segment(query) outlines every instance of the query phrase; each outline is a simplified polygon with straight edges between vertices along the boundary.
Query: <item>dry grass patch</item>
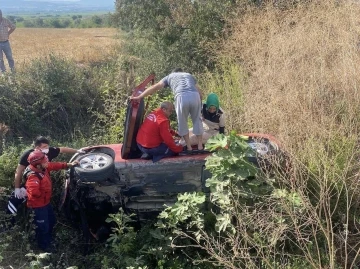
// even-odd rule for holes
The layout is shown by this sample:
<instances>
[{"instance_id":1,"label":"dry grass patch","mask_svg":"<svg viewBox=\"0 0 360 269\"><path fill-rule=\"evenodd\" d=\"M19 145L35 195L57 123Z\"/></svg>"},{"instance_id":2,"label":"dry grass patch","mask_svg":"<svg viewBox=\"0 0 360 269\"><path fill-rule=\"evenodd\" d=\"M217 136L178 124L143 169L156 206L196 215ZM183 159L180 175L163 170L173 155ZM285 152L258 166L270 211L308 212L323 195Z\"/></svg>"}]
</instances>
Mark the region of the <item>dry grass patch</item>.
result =
<instances>
[{"instance_id":1,"label":"dry grass patch","mask_svg":"<svg viewBox=\"0 0 360 269\"><path fill-rule=\"evenodd\" d=\"M325 139L338 130L344 134L357 134L360 126L360 51L359 47L360 35L360 21L359 17L360 5L352 1L332 1L314 1L310 4L298 6L284 11L270 5L266 8L262 9L255 8L242 11L232 23L232 35L223 43L222 57L234 59L244 72L239 73L239 83L244 88L237 88L243 97L244 109L229 115L241 131L256 131L273 133L294 145L298 142L300 147L303 139L310 135ZM223 94L223 104L231 109L233 100L229 99ZM235 91L232 96L237 96Z\"/></svg>"},{"instance_id":2,"label":"dry grass patch","mask_svg":"<svg viewBox=\"0 0 360 269\"><path fill-rule=\"evenodd\" d=\"M70 29L72 28L63 29L41 28L17 28L10 38L14 57L17 67L19 67L32 59L42 57L50 54L61 55L80 63L84 63L97 61L114 51L115 46L119 44L118 31L112 28Z\"/></svg>"}]
</instances>

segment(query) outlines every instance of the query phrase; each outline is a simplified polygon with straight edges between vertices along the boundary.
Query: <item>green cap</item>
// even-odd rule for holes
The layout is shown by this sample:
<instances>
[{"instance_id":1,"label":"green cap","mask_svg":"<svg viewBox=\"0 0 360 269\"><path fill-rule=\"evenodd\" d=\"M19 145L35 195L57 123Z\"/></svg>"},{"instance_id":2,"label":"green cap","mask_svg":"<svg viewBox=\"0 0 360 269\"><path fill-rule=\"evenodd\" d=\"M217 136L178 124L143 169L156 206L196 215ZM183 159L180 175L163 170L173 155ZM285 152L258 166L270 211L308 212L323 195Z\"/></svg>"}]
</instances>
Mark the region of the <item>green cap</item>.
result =
<instances>
[{"instance_id":1,"label":"green cap","mask_svg":"<svg viewBox=\"0 0 360 269\"><path fill-rule=\"evenodd\" d=\"M214 93L210 93L207 97L206 104L208 109L211 106L215 106L217 111L218 111L219 107L219 100L218 96Z\"/></svg>"}]
</instances>

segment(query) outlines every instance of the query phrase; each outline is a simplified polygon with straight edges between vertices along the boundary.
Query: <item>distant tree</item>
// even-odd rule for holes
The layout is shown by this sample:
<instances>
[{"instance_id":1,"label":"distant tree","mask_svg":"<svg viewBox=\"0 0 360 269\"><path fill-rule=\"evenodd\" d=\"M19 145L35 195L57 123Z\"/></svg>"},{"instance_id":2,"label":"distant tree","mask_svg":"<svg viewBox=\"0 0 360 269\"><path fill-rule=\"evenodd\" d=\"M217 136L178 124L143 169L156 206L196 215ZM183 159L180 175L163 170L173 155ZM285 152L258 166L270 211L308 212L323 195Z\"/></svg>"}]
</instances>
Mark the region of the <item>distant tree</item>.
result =
<instances>
[{"instance_id":1,"label":"distant tree","mask_svg":"<svg viewBox=\"0 0 360 269\"><path fill-rule=\"evenodd\" d=\"M6 18L12 22L12 23L16 23L16 16L7 16Z\"/></svg>"},{"instance_id":2,"label":"distant tree","mask_svg":"<svg viewBox=\"0 0 360 269\"><path fill-rule=\"evenodd\" d=\"M24 21L24 18L22 17L17 16L16 18L16 22L20 22Z\"/></svg>"},{"instance_id":3,"label":"distant tree","mask_svg":"<svg viewBox=\"0 0 360 269\"><path fill-rule=\"evenodd\" d=\"M74 24L75 26L79 26L81 22L81 19L80 18L76 18L78 19L74 20Z\"/></svg>"},{"instance_id":4,"label":"distant tree","mask_svg":"<svg viewBox=\"0 0 360 269\"><path fill-rule=\"evenodd\" d=\"M23 27L27 27L30 28L35 27L34 22L30 20L24 20L23 25L25 26Z\"/></svg>"},{"instance_id":5,"label":"distant tree","mask_svg":"<svg viewBox=\"0 0 360 269\"><path fill-rule=\"evenodd\" d=\"M91 19L92 23L93 23L98 26L101 25L103 20L102 19L100 16L95 15L91 17Z\"/></svg>"},{"instance_id":6,"label":"distant tree","mask_svg":"<svg viewBox=\"0 0 360 269\"><path fill-rule=\"evenodd\" d=\"M44 25L44 20L41 18L39 17L35 19L34 23L36 27L43 27Z\"/></svg>"},{"instance_id":7,"label":"distant tree","mask_svg":"<svg viewBox=\"0 0 360 269\"><path fill-rule=\"evenodd\" d=\"M110 13L109 13L103 16L103 26L110 27L114 26L113 25L112 20L112 16L111 18L112 14Z\"/></svg>"},{"instance_id":8,"label":"distant tree","mask_svg":"<svg viewBox=\"0 0 360 269\"><path fill-rule=\"evenodd\" d=\"M56 18L57 19L51 19L49 22L50 26L54 28L62 28L62 26L60 20Z\"/></svg>"},{"instance_id":9,"label":"distant tree","mask_svg":"<svg viewBox=\"0 0 360 269\"><path fill-rule=\"evenodd\" d=\"M62 27L65 28L69 27L70 26L72 22L71 23L70 19L66 19L62 21Z\"/></svg>"},{"instance_id":10,"label":"distant tree","mask_svg":"<svg viewBox=\"0 0 360 269\"><path fill-rule=\"evenodd\" d=\"M74 20L75 20L79 17L77 15L73 15L71 18Z\"/></svg>"}]
</instances>

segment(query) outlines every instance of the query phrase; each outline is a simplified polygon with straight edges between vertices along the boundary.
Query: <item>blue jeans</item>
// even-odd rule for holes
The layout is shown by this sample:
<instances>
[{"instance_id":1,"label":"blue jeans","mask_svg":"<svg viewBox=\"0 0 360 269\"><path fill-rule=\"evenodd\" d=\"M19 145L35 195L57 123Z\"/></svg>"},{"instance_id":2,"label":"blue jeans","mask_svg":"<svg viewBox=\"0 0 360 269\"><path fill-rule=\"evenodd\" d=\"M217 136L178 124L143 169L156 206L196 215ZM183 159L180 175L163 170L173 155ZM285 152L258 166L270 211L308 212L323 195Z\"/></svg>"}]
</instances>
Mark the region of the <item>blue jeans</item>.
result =
<instances>
[{"instance_id":1,"label":"blue jeans","mask_svg":"<svg viewBox=\"0 0 360 269\"><path fill-rule=\"evenodd\" d=\"M14 71L14 61L12 56L12 52L9 40L5 42L0 42L0 70L1 72L5 72L6 70L3 58L3 53L4 53L7 59L9 66L12 71Z\"/></svg>"},{"instance_id":2,"label":"blue jeans","mask_svg":"<svg viewBox=\"0 0 360 269\"><path fill-rule=\"evenodd\" d=\"M34 223L36 226L36 238L39 248L44 251L49 251L51 245L52 239L52 234L53 226L54 228L56 222L56 218L52 207L51 204L46 205L46 206L38 208L33 208L33 212L35 213L34 219Z\"/></svg>"},{"instance_id":3,"label":"blue jeans","mask_svg":"<svg viewBox=\"0 0 360 269\"><path fill-rule=\"evenodd\" d=\"M152 158L153 162L156 162L160 160L165 157L173 156L177 155L176 153L170 150L166 144L162 143L157 147L153 148L145 148L138 143L137 144L141 152L144 153L149 154Z\"/></svg>"}]
</instances>

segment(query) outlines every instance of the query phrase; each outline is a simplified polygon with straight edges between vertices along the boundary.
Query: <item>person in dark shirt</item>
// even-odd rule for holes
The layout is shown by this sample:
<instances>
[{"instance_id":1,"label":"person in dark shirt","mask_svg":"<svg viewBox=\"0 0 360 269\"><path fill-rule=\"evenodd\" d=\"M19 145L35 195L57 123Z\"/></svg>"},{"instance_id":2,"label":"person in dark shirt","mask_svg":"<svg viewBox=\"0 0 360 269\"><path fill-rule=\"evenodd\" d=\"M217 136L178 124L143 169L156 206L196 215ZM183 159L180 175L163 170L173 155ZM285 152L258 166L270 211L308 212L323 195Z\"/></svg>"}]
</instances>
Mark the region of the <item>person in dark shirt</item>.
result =
<instances>
[{"instance_id":1,"label":"person in dark shirt","mask_svg":"<svg viewBox=\"0 0 360 269\"><path fill-rule=\"evenodd\" d=\"M32 152L36 149L41 151L47 155L49 161L51 161L55 158L61 153L67 153L71 154L78 153L85 153L86 148L80 149L79 150L71 148L65 147L49 147L50 141L46 137L42 136L38 136L33 143L33 148L25 151L20 158L17 168L16 168L14 184L15 186L15 194L14 192L15 197L19 199L23 199L26 195L26 190L23 188L21 188L22 178L23 173L25 169L29 164L27 159L31 152Z\"/></svg>"}]
</instances>

